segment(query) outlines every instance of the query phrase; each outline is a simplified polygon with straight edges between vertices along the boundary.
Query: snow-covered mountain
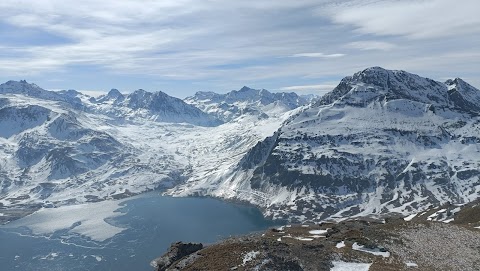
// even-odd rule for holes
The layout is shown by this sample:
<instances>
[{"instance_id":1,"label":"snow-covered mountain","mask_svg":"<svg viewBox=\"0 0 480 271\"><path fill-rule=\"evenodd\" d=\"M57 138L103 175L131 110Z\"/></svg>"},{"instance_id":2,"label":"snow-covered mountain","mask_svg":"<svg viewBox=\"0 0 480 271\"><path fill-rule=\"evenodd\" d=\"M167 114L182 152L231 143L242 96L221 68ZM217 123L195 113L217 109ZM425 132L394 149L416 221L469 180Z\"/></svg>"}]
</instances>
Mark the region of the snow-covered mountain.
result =
<instances>
[{"instance_id":1,"label":"snow-covered mountain","mask_svg":"<svg viewBox=\"0 0 480 271\"><path fill-rule=\"evenodd\" d=\"M312 104L305 106L306 101L293 94L283 94L245 88L225 94L201 92L183 101L160 92L152 93L142 90L125 95L114 89L104 96L93 98L73 90L57 92L47 91L29 83L11 81L0 86L0 207L43 206L70 204L127 196L158 188L168 189L167 193L174 196L207 195L250 202L263 208L266 215L302 221L317 221L328 218L340 219L350 216L382 216L393 212L407 214L448 202L463 203L480 197L480 91L458 78L441 83L402 71L392 71L374 67L344 78L334 90Z\"/></svg>"},{"instance_id":2,"label":"snow-covered mountain","mask_svg":"<svg viewBox=\"0 0 480 271\"><path fill-rule=\"evenodd\" d=\"M276 117L296 108L307 104L309 100L294 93L272 93L264 89L260 90L249 88L245 86L238 90L234 90L225 94L220 94L212 92L198 92L193 96L185 98L185 102L193 105L199 108L205 112L217 118L227 122L244 115L254 115L260 118Z\"/></svg>"},{"instance_id":3,"label":"snow-covered mountain","mask_svg":"<svg viewBox=\"0 0 480 271\"><path fill-rule=\"evenodd\" d=\"M12 81L12 80L0 85L0 94L16 94L30 97L45 100L55 101L68 104L70 106L76 109L83 109L83 105L81 99L78 97L84 94L82 94L73 90L66 91L62 91L58 92L45 90L34 84L29 83L24 80L18 81Z\"/></svg>"},{"instance_id":4,"label":"snow-covered mountain","mask_svg":"<svg viewBox=\"0 0 480 271\"><path fill-rule=\"evenodd\" d=\"M133 119L137 117L146 118L161 122L188 123L200 126L217 126L223 122L205 113L196 107L186 103L180 99L168 95L160 91L154 93L148 92L142 89L137 90L130 94L124 95L120 93L117 89L112 89L109 93L98 98L90 98L89 101L94 104L93 110L102 112L102 113L119 118Z\"/></svg>"},{"instance_id":5,"label":"snow-covered mountain","mask_svg":"<svg viewBox=\"0 0 480 271\"><path fill-rule=\"evenodd\" d=\"M259 141L272 134L291 113L266 119L259 119L255 116L246 115L231 122L223 124L195 107L161 92L151 93L141 90L125 95L114 89L97 99L73 90L55 92L45 90L31 83L11 81L0 86L0 207L33 207L80 203L127 196L159 188L169 188L188 179L195 179L208 183L239 163L243 156Z\"/></svg>"},{"instance_id":6,"label":"snow-covered mountain","mask_svg":"<svg viewBox=\"0 0 480 271\"><path fill-rule=\"evenodd\" d=\"M126 140L117 140L117 135L111 132L110 118L76 109L66 103L17 94L1 94L0 102L0 206L45 206L78 203L134 194L164 186L170 186L179 179L181 167L165 153L152 153L147 155ZM156 163L151 163L150 157L157 157Z\"/></svg>"},{"instance_id":7,"label":"snow-covered mountain","mask_svg":"<svg viewBox=\"0 0 480 271\"><path fill-rule=\"evenodd\" d=\"M480 197L480 91L458 78L442 83L402 71L394 71L373 67L344 78L336 88L310 107L293 116L272 136L259 143L244 157L237 167L220 178L217 185L213 188L191 182L184 189L182 185L175 188L172 193L182 195L194 193L249 201L266 209L266 214L300 221L353 216L380 216L393 212L407 214L449 201L453 203L467 202Z\"/></svg>"}]
</instances>

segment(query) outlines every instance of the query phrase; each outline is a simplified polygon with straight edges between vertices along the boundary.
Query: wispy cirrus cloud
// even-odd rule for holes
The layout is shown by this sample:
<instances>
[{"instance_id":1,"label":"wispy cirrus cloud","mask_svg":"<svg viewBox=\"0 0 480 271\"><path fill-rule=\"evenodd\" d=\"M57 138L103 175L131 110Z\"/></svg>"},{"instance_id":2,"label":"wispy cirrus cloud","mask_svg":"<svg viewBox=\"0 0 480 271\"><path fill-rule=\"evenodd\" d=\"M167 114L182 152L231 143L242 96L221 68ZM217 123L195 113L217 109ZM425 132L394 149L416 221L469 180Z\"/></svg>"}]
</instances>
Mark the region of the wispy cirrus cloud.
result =
<instances>
[{"instance_id":1,"label":"wispy cirrus cloud","mask_svg":"<svg viewBox=\"0 0 480 271\"><path fill-rule=\"evenodd\" d=\"M331 17L335 23L346 25L352 25L357 32L379 35L400 35L415 39L423 39L443 37L451 37L452 35L480 33L480 18L478 15L478 8L480 8L480 3L476 0L465 0L455 3L449 0L406 0L402 1L394 0L382 0L380 1L346 1L345 4L331 7L329 11Z\"/></svg>"},{"instance_id":2,"label":"wispy cirrus cloud","mask_svg":"<svg viewBox=\"0 0 480 271\"><path fill-rule=\"evenodd\" d=\"M359 41L351 42L345 45L345 47L350 48L362 50L379 50L388 51L396 48L396 45L393 44L388 42L380 41L375 41L369 40L367 41Z\"/></svg>"},{"instance_id":3,"label":"wispy cirrus cloud","mask_svg":"<svg viewBox=\"0 0 480 271\"><path fill-rule=\"evenodd\" d=\"M50 88L97 89L101 86L124 88L179 89L175 96L185 96L201 88L216 91L229 90L246 84L262 88L279 89L288 86L321 85L332 78L339 78L369 66L383 66L387 68L404 69L434 78L448 77L454 71L456 76L479 78L475 71L480 69L480 58L476 44L480 41L480 19L474 12L480 9L478 1L466 0L455 4L453 13L451 1L441 0L400 1L392 0L351 0L347 1L327 0L243 1L147 0L143 1L129 0L80 1L66 0L2 0L0 4L0 35L5 38L0 40L0 79L28 79ZM62 81L48 81L47 78L62 78ZM471 84L480 85L479 79Z\"/></svg>"},{"instance_id":4,"label":"wispy cirrus cloud","mask_svg":"<svg viewBox=\"0 0 480 271\"><path fill-rule=\"evenodd\" d=\"M334 58L341 57L345 56L345 54L337 53L332 54L328 54L316 52L317 53L299 53L291 55L291 57L302 57L319 58Z\"/></svg>"}]
</instances>

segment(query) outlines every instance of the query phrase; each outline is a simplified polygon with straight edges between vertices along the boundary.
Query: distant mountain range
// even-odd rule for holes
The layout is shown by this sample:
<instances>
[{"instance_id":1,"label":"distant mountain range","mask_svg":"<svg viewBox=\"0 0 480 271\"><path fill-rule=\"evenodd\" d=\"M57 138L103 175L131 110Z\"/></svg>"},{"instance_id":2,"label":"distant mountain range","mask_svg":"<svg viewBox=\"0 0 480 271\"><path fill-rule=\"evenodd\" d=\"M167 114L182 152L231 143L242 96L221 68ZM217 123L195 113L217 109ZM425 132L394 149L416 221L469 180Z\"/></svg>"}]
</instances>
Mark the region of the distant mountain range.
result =
<instances>
[{"instance_id":1,"label":"distant mountain range","mask_svg":"<svg viewBox=\"0 0 480 271\"><path fill-rule=\"evenodd\" d=\"M126 95L113 88L108 94L95 98L73 90L53 92L23 81L10 81L0 86L0 207L38 208L123 197L155 189L162 189L173 195L207 195L250 202L263 208L266 215L298 221L315 221L356 216L382 217L394 213L405 215L448 202L461 203L480 198L480 91L458 78L442 83L402 71L395 71L372 67L344 78L336 88L319 99L311 100L293 93L277 93L245 87L223 94L200 92L183 100L158 92L138 90Z\"/></svg>"},{"instance_id":2,"label":"distant mountain range","mask_svg":"<svg viewBox=\"0 0 480 271\"><path fill-rule=\"evenodd\" d=\"M245 86L238 91L234 90L226 94L219 94L212 92L197 92L194 96L185 98L186 102L195 106L215 117L224 121L230 121L242 115L249 114L257 115L261 117L278 116L286 112L307 104L308 100L294 93L272 93L264 89L260 90L252 89Z\"/></svg>"},{"instance_id":3,"label":"distant mountain range","mask_svg":"<svg viewBox=\"0 0 480 271\"><path fill-rule=\"evenodd\" d=\"M185 123L201 126L217 126L223 122L205 113L196 107L188 104L180 99L170 96L160 91L153 93L140 89L130 94L126 95L121 94L118 90L112 89L107 95L98 97L98 99L90 98L89 101L93 103L93 110L97 110L107 115L128 119L138 117L153 119L160 122Z\"/></svg>"}]
</instances>

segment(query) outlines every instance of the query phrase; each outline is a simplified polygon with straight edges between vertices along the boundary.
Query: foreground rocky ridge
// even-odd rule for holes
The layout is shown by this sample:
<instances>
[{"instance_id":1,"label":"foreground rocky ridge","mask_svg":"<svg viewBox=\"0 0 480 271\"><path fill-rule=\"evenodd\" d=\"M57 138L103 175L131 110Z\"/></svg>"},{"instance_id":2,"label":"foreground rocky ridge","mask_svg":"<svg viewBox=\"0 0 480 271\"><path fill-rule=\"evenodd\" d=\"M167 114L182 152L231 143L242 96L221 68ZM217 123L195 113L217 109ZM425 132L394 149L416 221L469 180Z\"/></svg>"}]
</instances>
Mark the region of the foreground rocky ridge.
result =
<instances>
[{"instance_id":1,"label":"foreground rocky ridge","mask_svg":"<svg viewBox=\"0 0 480 271\"><path fill-rule=\"evenodd\" d=\"M207 246L201 250L199 244L195 245L195 251L182 257L175 256L169 265L155 265L157 260L151 263L158 270L199 270L342 270L363 270L367 271L404 270L446 271L455 270L476 271L480 265L480 206L478 201L464 206L447 205L404 218L392 217L383 222L368 220L348 220L338 223L329 223L294 225L288 225L261 233L228 239L220 243ZM177 250L179 243L175 243L169 252L160 259L164 259ZM193 244L183 244L183 246L193 246Z\"/></svg>"}]
</instances>

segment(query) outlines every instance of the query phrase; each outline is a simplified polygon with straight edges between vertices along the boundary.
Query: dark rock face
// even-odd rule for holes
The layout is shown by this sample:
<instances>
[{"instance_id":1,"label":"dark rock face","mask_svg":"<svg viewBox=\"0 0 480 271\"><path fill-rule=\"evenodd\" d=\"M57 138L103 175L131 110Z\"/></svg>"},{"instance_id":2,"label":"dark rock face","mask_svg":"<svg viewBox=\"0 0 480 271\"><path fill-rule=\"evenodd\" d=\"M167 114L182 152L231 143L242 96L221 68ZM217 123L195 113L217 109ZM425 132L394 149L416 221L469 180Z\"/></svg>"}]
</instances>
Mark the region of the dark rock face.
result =
<instances>
[{"instance_id":1,"label":"dark rock face","mask_svg":"<svg viewBox=\"0 0 480 271\"><path fill-rule=\"evenodd\" d=\"M160 257L152 261L151 264L158 271L162 271L166 270L176 262L184 257L189 255L203 248L203 244L199 243L189 243L177 242L172 244L167 253Z\"/></svg>"},{"instance_id":2,"label":"dark rock face","mask_svg":"<svg viewBox=\"0 0 480 271\"><path fill-rule=\"evenodd\" d=\"M480 107L479 103L480 99L480 94L478 90L461 79L457 78L453 80L447 80L445 83L449 88L448 94L450 99L453 103L458 109L466 111L478 115L480 111Z\"/></svg>"}]
</instances>

